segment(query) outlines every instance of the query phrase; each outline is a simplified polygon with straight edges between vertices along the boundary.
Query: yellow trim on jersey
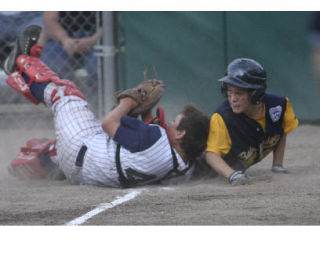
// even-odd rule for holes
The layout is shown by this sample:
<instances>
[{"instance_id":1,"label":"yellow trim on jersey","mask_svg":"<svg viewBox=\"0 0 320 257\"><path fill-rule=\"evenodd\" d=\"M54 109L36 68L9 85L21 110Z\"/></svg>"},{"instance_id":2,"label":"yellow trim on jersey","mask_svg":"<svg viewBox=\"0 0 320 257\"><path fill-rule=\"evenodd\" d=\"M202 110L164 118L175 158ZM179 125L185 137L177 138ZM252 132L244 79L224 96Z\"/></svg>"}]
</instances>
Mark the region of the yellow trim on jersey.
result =
<instances>
[{"instance_id":1,"label":"yellow trim on jersey","mask_svg":"<svg viewBox=\"0 0 320 257\"><path fill-rule=\"evenodd\" d=\"M211 119L210 124L209 137L208 135L207 146L206 151L210 152L214 152L220 155L221 156L223 156L227 154L231 148L231 139L230 137L224 121L220 115L221 114L215 113L214 113Z\"/></svg>"},{"instance_id":2,"label":"yellow trim on jersey","mask_svg":"<svg viewBox=\"0 0 320 257\"><path fill-rule=\"evenodd\" d=\"M225 156L229 152L231 148L231 139L228 131L224 121L219 113L214 113L211 118L210 125L210 129L208 138L206 151L211 152L215 152L221 156ZM287 134L294 130L298 125L298 120L295 116L293 109L290 102L288 98L286 98L287 102L286 105L286 109L282 125L284 129L284 133ZM265 113L261 118L257 119L253 118L255 120L260 124L265 132Z\"/></svg>"},{"instance_id":3,"label":"yellow trim on jersey","mask_svg":"<svg viewBox=\"0 0 320 257\"><path fill-rule=\"evenodd\" d=\"M286 106L286 110L285 115L283 121L284 134L287 134L294 130L298 125L299 123L298 119L296 117L290 102L288 98L286 98L287 102Z\"/></svg>"}]
</instances>

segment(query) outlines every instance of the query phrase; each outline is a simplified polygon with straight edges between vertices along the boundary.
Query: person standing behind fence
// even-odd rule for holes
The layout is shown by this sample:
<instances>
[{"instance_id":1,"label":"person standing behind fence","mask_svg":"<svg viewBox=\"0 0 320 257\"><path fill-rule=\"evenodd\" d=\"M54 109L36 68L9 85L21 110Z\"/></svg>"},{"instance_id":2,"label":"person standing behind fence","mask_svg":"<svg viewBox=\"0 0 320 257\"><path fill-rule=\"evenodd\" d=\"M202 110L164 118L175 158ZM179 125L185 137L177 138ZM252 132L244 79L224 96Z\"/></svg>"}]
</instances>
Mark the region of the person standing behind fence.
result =
<instances>
[{"instance_id":1,"label":"person standing behind fence","mask_svg":"<svg viewBox=\"0 0 320 257\"><path fill-rule=\"evenodd\" d=\"M97 81L97 57L94 55L93 48L102 32L102 27L99 31L100 35L98 35L96 25L96 16L97 12L91 11L82 12L80 11L46 11L44 14L44 20L45 28L50 38L42 54L41 59L52 69L61 76L73 80L77 79L75 71L80 69L85 72L86 81L79 81L87 85L83 92L89 99L96 89Z\"/></svg>"}]
</instances>

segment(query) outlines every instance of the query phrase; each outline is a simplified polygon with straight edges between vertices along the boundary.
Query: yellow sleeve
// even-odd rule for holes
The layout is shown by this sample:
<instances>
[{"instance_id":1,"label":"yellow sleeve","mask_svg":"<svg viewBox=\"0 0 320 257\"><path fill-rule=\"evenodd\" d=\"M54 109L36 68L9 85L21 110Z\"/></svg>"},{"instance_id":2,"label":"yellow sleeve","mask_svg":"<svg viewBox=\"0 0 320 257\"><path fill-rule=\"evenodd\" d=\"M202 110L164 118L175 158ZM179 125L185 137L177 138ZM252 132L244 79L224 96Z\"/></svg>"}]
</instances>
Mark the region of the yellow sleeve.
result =
<instances>
[{"instance_id":1,"label":"yellow sleeve","mask_svg":"<svg viewBox=\"0 0 320 257\"><path fill-rule=\"evenodd\" d=\"M294 130L298 125L299 123L298 119L296 117L290 102L288 98L286 98L287 102L286 105L286 109L282 125L283 125L284 130L284 134L287 134Z\"/></svg>"},{"instance_id":2,"label":"yellow sleeve","mask_svg":"<svg viewBox=\"0 0 320 257\"><path fill-rule=\"evenodd\" d=\"M220 155L220 156L224 156L230 151L231 147L231 139L224 121L221 116L217 113L214 113L212 117L211 117L209 134L208 138L206 151L210 152L214 152Z\"/></svg>"}]
</instances>

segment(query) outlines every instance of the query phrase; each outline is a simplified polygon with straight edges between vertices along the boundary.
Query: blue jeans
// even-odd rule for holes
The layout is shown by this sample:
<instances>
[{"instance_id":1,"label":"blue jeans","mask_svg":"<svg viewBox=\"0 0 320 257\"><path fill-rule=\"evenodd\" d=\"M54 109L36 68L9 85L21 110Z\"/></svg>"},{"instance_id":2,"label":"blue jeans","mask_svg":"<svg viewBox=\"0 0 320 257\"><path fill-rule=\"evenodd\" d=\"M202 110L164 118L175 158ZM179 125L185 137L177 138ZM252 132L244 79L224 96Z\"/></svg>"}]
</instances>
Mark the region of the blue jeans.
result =
<instances>
[{"instance_id":1,"label":"blue jeans","mask_svg":"<svg viewBox=\"0 0 320 257\"><path fill-rule=\"evenodd\" d=\"M48 66L62 78L73 80L75 79L74 75L74 71L78 69L82 68L86 70L88 74L87 78L85 82L88 88L96 89L97 81L97 58L94 54L93 48L90 50L83 54L77 54L70 56L64 49L61 43L55 40L49 40L46 45L41 56L41 60L45 62ZM81 31L78 31L70 36L79 38L87 36L91 36L89 34Z\"/></svg>"}]
</instances>

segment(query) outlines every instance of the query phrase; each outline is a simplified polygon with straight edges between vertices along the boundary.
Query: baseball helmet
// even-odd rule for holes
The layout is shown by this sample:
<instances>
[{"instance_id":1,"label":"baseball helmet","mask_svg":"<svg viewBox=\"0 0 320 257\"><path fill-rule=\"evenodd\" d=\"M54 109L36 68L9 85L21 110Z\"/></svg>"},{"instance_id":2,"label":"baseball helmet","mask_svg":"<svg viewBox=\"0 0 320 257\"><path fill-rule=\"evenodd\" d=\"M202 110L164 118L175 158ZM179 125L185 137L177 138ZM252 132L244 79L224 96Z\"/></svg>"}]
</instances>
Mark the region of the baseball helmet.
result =
<instances>
[{"instance_id":1,"label":"baseball helmet","mask_svg":"<svg viewBox=\"0 0 320 257\"><path fill-rule=\"evenodd\" d=\"M228 66L226 71L225 76L217 81L223 82L221 87L221 91L224 96L227 97L227 84L238 87L249 89L251 103L257 104L263 101L264 96L266 88L266 81L267 77L266 72L263 67L259 63L252 59L243 58L239 58L232 61Z\"/></svg>"}]
</instances>

